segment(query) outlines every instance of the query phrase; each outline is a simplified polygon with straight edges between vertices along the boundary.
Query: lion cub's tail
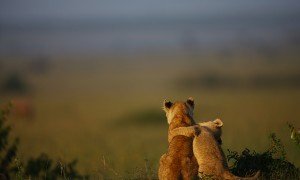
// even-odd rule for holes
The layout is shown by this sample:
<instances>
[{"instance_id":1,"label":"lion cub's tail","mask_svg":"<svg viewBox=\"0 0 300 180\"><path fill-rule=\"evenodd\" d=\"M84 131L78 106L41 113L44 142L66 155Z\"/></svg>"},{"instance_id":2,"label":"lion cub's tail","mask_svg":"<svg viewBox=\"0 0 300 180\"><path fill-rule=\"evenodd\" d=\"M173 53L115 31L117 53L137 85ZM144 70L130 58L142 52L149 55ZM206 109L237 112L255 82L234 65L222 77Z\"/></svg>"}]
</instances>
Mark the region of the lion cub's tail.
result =
<instances>
[{"instance_id":1,"label":"lion cub's tail","mask_svg":"<svg viewBox=\"0 0 300 180\"><path fill-rule=\"evenodd\" d=\"M258 171L251 177L241 177L233 175L231 172L228 171L224 173L223 176L224 179L233 180L258 180L260 176L260 171Z\"/></svg>"}]
</instances>

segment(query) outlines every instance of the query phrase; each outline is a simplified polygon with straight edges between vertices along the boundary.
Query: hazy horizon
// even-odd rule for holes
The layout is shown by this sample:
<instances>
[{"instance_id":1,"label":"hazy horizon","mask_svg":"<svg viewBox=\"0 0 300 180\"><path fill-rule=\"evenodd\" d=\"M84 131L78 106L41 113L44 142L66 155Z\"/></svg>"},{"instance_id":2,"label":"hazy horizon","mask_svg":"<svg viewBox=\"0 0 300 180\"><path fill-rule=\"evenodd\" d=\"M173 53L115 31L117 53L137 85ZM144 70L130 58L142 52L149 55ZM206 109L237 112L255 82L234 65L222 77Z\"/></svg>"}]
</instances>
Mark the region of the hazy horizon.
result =
<instances>
[{"instance_id":1,"label":"hazy horizon","mask_svg":"<svg viewBox=\"0 0 300 180\"><path fill-rule=\"evenodd\" d=\"M279 46L283 43L287 44L299 38L300 4L294 1L273 1L269 0L261 1L242 2L234 0L224 2L204 1L183 2L179 1L150 1L133 1L128 2L118 1L37 1L32 0L28 1L2 1L0 8L0 54L50 54L103 53L110 52L125 53L132 53L148 51L184 51L188 49L194 51L200 51L204 49L219 49L237 46L252 47L256 45Z\"/></svg>"}]
</instances>

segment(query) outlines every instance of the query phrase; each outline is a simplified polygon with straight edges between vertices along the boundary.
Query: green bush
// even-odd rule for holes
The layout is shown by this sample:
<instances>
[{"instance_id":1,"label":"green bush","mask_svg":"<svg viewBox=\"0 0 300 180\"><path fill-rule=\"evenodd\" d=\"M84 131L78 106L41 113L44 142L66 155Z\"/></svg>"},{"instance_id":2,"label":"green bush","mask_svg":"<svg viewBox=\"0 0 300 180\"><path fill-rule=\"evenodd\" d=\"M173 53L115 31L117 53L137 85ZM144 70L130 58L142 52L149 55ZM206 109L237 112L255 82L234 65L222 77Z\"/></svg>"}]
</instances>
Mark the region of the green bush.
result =
<instances>
[{"instance_id":1,"label":"green bush","mask_svg":"<svg viewBox=\"0 0 300 180\"><path fill-rule=\"evenodd\" d=\"M261 173L263 179L300 179L300 170L291 163L286 160L284 147L279 139L276 138L275 134L271 134L270 137L271 144L268 150L262 153L258 153L254 151L251 152L249 149L245 149L241 154L237 153L238 152L228 150L229 153L227 157L229 162L232 161L233 165L231 168L232 173L236 175L244 177L244 176L248 176L254 174L258 169Z\"/></svg>"},{"instance_id":2,"label":"green bush","mask_svg":"<svg viewBox=\"0 0 300 180\"><path fill-rule=\"evenodd\" d=\"M13 170L14 169L13 162L16 156L18 144L19 144L19 140L16 138L12 140L12 143L9 142L9 137L11 129L10 125L6 125L6 123L11 105L8 105L4 108L0 109L0 174L4 175L4 176L8 177L9 175Z\"/></svg>"}]
</instances>

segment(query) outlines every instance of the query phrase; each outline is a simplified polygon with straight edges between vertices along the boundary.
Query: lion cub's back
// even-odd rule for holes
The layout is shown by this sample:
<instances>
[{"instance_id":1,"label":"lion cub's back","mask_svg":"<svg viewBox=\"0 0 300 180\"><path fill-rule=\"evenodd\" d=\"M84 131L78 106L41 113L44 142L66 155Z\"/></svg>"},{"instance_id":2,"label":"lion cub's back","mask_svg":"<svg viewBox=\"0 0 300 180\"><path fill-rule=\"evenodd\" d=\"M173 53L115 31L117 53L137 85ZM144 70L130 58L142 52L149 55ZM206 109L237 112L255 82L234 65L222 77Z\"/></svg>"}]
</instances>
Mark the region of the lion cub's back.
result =
<instances>
[{"instance_id":1,"label":"lion cub's back","mask_svg":"<svg viewBox=\"0 0 300 180\"><path fill-rule=\"evenodd\" d=\"M169 145L169 149L168 153L171 155L182 156L193 156L193 152L192 148L193 142L193 138L191 138L184 136L177 136L173 138Z\"/></svg>"},{"instance_id":2,"label":"lion cub's back","mask_svg":"<svg viewBox=\"0 0 300 180\"><path fill-rule=\"evenodd\" d=\"M227 166L225 156L223 152L215 138L210 134L202 131L200 135L194 138L193 145L193 150L197 160L199 164L199 172L204 172L207 174L220 174L220 175L225 171Z\"/></svg>"}]
</instances>

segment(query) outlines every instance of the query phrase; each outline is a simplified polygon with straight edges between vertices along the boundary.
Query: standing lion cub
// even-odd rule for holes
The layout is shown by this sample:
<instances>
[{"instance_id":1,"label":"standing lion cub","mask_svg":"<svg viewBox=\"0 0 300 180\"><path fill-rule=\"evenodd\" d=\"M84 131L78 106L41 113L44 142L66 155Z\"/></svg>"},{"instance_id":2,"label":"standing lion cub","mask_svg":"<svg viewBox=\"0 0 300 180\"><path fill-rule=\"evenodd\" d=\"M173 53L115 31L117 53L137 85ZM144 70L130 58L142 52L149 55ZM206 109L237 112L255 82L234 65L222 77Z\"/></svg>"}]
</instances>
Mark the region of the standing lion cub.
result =
<instances>
[{"instance_id":1,"label":"standing lion cub","mask_svg":"<svg viewBox=\"0 0 300 180\"><path fill-rule=\"evenodd\" d=\"M206 175L213 176L213 179L221 180L225 179L229 180L246 179L257 179L259 175L259 171L255 176L248 178L244 178L238 177L232 174L229 170L226 158L222 149L219 142L222 133L221 130L223 123L220 119L215 119L217 120L204 122L194 126L186 127L181 127L174 129L170 132L170 139L171 139L179 135L183 135L189 137L195 136L193 143L193 151L199 165L199 177L202 178Z\"/></svg>"},{"instance_id":2,"label":"standing lion cub","mask_svg":"<svg viewBox=\"0 0 300 180\"><path fill-rule=\"evenodd\" d=\"M193 153L192 142L193 144L193 137L181 136L177 136L170 139L170 133L173 129L181 127L187 127L195 125L193 117L194 101L191 97L184 102L179 101L177 102L164 101L163 108L166 114L167 119L169 126L169 145L167 153L161 156L160 160L159 165L158 175L160 180L177 180L181 179L186 180L197 179L198 171L198 164L196 159Z\"/></svg>"}]
</instances>

